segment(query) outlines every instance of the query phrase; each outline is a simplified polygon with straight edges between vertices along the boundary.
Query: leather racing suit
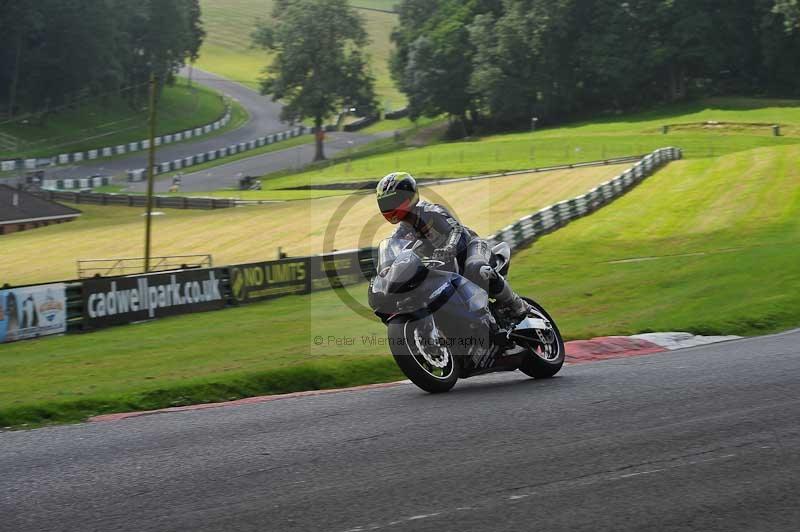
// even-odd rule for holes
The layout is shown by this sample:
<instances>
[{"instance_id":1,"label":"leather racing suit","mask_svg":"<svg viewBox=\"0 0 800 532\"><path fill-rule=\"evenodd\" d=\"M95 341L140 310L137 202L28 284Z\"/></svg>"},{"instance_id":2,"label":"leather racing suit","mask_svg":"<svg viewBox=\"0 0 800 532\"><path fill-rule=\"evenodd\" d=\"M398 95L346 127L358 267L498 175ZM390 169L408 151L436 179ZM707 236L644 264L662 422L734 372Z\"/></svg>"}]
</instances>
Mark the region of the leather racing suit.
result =
<instances>
[{"instance_id":1,"label":"leather racing suit","mask_svg":"<svg viewBox=\"0 0 800 532\"><path fill-rule=\"evenodd\" d=\"M443 206L420 200L409 212L405 219L400 222L393 236L399 238L419 240L423 242L423 253L428 256L434 256L444 250L456 260L460 273L469 280L482 288L502 306L508 307L516 315L524 315L528 308L527 304L516 295L502 276L491 267L491 250L488 242L478 236L474 231L463 225Z\"/></svg>"}]
</instances>

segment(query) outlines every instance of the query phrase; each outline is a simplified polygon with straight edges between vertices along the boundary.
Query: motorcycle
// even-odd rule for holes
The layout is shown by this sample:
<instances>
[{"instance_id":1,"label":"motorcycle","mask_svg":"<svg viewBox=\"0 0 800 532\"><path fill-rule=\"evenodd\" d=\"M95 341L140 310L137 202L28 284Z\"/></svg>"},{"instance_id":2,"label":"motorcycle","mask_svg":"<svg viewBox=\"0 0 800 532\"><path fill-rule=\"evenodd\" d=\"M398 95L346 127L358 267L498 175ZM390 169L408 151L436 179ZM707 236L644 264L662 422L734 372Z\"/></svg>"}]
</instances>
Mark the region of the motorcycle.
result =
<instances>
[{"instance_id":1,"label":"motorcycle","mask_svg":"<svg viewBox=\"0 0 800 532\"><path fill-rule=\"evenodd\" d=\"M486 291L459 274L457 262L450 264L424 257L422 241L394 237L382 241L378 249L376 275L369 284L369 306L387 327L388 343L394 359L405 375L422 390L432 393L448 392L459 379L494 372L519 370L531 377L539 379L552 377L562 368L565 355L563 339L554 321L540 304L525 297L535 310L522 321L511 319L498 310ZM492 248L491 266L501 275L506 276L510 265L510 247L504 242Z\"/></svg>"}]
</instances>

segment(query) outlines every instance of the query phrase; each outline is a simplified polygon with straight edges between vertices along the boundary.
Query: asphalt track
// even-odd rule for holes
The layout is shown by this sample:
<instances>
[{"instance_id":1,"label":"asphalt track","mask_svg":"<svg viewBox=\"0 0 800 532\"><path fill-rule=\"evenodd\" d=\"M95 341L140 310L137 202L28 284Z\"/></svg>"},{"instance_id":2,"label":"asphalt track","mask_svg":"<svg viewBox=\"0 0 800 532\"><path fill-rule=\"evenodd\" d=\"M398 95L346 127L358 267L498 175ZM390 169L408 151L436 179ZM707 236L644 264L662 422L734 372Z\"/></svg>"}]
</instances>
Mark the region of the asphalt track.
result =
<instances>
[{"instance_id":1,"label":"asphalt track","mask_svg":"<svg viewBox=\"0 0 800 532\"><path fill-rule=\"evenodd\" d=\"M315 152L314 142L306 144L253 156L194 172L188 168L181 181L181 192L197 192L214 190L224 188L238 188L238 181L242 175L261 176L268 173L291 169L298 170L312 162ZM339 132L326 134L325 149L326 156L331 156L382 138L387 138L393 135L393 131L370 134ZM172 179L155 177L154 190L158 193L168 192L172 183ZM146 192L146 181L130 184L127 190L137 192ZM310 142L313 137L308 136Z\"/></svg>"},{"instance_id":2,"label":"asphalt track","mask_svg":"<svg viewBox=\"0 0 800 532\"><path fill-rule=\"evenodd\" d=\"M567 366L555 380L532 381L517 373L464 380L449 394L431 397L410 386L279 400L261 404L147 416L126 420L0 434L0 531L351 531L661 530L798 531L800 512L800 330L789 333L645 356Z\"/></svg>"},{"instance_id":3,"label":"asphalt track","mask_svg":"<svg viewBox=\"0 0 800 532\"><path fill-rule=\"evenodd\" d=\"M264 135L287 130L291 126L280 121L281 105L245 86L213 74L195 69L194 76L197 82L237 100L248 111L249 119L243 126L216 136L201 137L193 141L161 146L157 152L157 162L170 161L257 138ZM61 166L46 170L47 178L71 178L86 177L97 174L108 175L117 175L129 169L143 168L147 166L147 152L137 152L136 154L88 163Z\"/></svg>"}]
</instances>

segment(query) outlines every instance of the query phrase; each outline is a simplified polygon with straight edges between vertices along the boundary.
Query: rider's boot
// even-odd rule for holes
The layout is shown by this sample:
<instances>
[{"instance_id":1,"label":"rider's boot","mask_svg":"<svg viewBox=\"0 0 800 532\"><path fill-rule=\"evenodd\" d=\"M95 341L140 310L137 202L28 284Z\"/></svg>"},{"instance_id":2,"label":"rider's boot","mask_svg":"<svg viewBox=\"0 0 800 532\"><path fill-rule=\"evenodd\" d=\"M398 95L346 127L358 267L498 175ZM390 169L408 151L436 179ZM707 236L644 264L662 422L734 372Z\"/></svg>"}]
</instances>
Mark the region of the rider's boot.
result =
<instances>
[{"instance_id":1,"label":"rider's boot","mask_svg":"<svg viewBox=\"0 0 800 532\"><path fill-rule=\"evenodd\" d=\"M527 316L533 309L533 307L512 290L509 283L503 279L504 286L501 291L493 296L497 303L497 308L499 312L517 320L521 320Z\"/></svg>"}]
</instances>

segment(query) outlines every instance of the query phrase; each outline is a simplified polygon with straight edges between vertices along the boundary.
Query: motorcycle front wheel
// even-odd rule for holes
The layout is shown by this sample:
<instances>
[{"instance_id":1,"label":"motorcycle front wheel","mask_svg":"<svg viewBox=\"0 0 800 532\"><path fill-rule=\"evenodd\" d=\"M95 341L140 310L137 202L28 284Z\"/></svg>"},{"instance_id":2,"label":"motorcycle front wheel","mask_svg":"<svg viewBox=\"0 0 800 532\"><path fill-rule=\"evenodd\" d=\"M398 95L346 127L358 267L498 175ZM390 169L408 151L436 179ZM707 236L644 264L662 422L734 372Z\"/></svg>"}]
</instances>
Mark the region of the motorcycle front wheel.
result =
<instances>
[{"instance_id":1,"label":"motorcycle front wheel","mask_svg":"<svg viewBox=\"0 0 800 532\"><path fill-rule=\"evenodd\" d=\"M520 368L522 372L531 377L539 379L544 378L550 378L560 371L565 359L565 346L559 330L555 323L543 307L531 299L523 298L534 307L534 313L549 323L551 327L549 331L541 335L538 342L532 342L526 347L528 352Z\"/></svg>"},{"instance_id":2,"label":"motorcycle front wheel","mask_svg":"<svg viewBox=\"0 0 800 532\"><path fill-rule=\"evenodd\" d=\"M433 319L429 317L423 320L397 319L388 324L388 337L393 358L402 371L416 386L429 393L441 393L449 391L458 380L458 366L450 350L442 339Z\"/></svg>"}]
</instances>

